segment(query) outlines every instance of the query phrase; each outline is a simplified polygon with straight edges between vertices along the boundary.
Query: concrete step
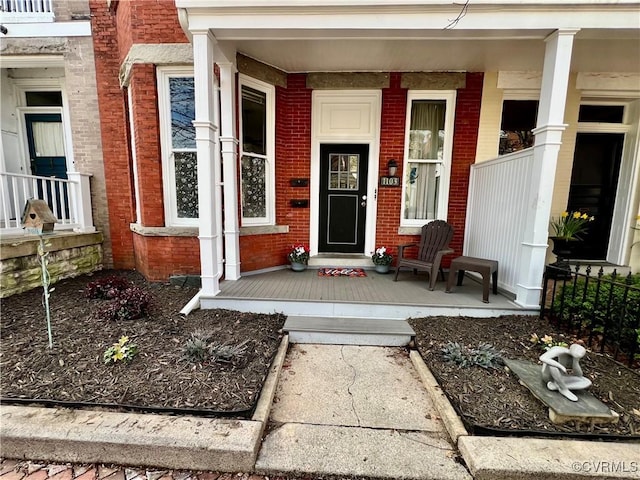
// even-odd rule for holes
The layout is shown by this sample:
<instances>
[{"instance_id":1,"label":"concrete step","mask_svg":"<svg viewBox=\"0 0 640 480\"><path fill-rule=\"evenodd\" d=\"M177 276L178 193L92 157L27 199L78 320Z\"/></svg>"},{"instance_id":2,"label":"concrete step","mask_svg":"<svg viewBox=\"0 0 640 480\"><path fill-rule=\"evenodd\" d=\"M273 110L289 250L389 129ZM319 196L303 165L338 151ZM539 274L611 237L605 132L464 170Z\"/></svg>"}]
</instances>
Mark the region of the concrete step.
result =
<instances>
[{"instance_id":1,"label":"concrete step","mask_svg":"<svg viewBox=\"0 0 640 480\"><path fill-rule=\"evenodd\" d=\"M400 320L361 318L297 316L289 316L283 328L289 335L290 342L297 343L329 344L344 345L400 346L408 345L415 333L405 320Z\"/></svg>"},{"instance_id":2,"label":"concrete step","mask_svg":"<svg viewBox=\"0 0 640 480\"><path fill-rule=\"evenodd\" d=\"M326 267L337 268L342 267L365 268L369 268L373 269L374 265L372 262L371 257L361 254L319 254L309 258L308 266L312 268L322 268Z\"/></svg>"}]
</instances>

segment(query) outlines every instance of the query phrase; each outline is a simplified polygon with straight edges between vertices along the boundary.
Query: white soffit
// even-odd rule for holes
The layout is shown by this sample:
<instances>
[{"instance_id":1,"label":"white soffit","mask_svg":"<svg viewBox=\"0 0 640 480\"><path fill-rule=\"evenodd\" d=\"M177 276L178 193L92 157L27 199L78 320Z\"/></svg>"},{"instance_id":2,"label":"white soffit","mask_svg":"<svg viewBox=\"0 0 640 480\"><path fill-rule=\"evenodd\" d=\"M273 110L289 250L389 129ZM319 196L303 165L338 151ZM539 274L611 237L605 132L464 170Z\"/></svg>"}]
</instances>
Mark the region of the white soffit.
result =
<instances>
[{"instance_id":1,"label":"white soffit","mask_svg":"<svg viewBox=\"0 0 640 480\"><path fill-rule=\"evenodd\" d=\"M7 28L7 34L4 34L2 38L18 38L41 37L91 37L91 26L90 21L73 21L71 22L32 23L8 23L3 25Z\"/></svg>"},{"instance_id":2,"label":"white soffit","mask_svg":"<svg viewBox=\"0 0 640 480\"><path fill-rule=\"evenodd\" d=\"M41 68L64 67L64 59L63 55L4 55L0 57L0 68Z\"/></svg>"}]
</instances>

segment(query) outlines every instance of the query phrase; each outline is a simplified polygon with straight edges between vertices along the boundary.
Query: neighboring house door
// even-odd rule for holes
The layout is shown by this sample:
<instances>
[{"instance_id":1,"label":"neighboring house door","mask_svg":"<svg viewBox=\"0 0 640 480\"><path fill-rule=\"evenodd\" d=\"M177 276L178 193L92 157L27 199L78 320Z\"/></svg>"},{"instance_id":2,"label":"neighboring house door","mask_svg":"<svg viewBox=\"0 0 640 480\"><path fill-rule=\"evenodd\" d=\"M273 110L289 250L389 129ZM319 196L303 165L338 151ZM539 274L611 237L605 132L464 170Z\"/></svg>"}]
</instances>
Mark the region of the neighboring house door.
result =
<instances>
[{"instance_id":1,"label":"neighboring house door","mask_svg":"<svg viewBox=\"0 0 640 480\"><path fill-rule=\"evenodd\" d=\"M319 252L364 253L367 197L367 179L369 146L360 144L322 144L320 148L320 173Z\"/></svg>"},{"instance_id":2,"label":"neighboring house door","mask_svg":"<svg viewBox=\"0 0 640 480\"><path fill-rule=\"evenodd\" d=\"M583 236L583 242L577 242L573 249L575 258L590 260L605 260L607 255L617 188L618 184L624 139L624 134L612 133L578 133L577 135L568 205L568 211L583 211L596 218L593 222L588 223L588 230Z\"/></svg>"},{"instance_id":3,"label":"neighboring house door","mask_svg":"<svg viewBox=\"0 0 640 480\"><path fill-rule=\"evenodd\" d=\"M60 114L25 114L25 121L29 154L31 175L67 179L66 160L62 119ZM65 188L61 189L52 188L40 179L37 183L37 197L47 201L58 219L63 218L63 207L64 209L64 218L68 218L68 193Z\"/></svg>"}]
</instances>

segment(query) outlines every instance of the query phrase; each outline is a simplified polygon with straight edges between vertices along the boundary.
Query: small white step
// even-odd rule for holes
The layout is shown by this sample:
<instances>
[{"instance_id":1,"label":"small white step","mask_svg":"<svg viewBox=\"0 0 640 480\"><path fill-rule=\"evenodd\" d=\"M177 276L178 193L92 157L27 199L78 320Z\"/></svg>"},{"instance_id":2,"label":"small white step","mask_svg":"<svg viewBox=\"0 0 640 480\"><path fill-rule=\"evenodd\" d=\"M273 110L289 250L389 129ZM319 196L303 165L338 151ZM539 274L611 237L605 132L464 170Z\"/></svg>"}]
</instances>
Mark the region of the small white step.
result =
<instances>
[{"instance_id":1,"label":"small white step","mask_svg":"<svg viewBox=\"0 0 640 480\"><path fill-rule=\"evenodd\" d=\"M288 316L283 328L289 335L289 342L294 343L303 343L349 345L396 346L403 346L410 343L415 333L408 323L404 320L331 317L318 317Z\"/></svg>"},{"instance_id":2,"label":"small white step","mask_svg":"<svg viewBox=\"0 0 640 480\"><path fill-rule=\"evenodd\" d=\"M314 268L338 268L342 267L373 268L374 266L370 257L362 254L319 254L309 258L308 266Z\"/></svg>"}]
</instances>

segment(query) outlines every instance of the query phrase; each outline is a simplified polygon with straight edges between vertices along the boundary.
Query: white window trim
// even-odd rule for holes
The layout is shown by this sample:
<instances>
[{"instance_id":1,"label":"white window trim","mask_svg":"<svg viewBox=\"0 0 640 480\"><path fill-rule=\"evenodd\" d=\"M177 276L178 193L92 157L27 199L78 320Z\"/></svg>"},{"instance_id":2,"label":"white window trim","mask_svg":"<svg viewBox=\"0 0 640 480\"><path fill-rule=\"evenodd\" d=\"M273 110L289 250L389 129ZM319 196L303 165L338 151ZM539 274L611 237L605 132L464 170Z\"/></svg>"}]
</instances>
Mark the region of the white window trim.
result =
<instances>
[{"instance_id":1,"label":"white window trim","mask_svg":"<svg viewBox=\"0 0 640 480\"><path fill-rule=\"evenodd\" d=\"M433 220L447 220L452 158L456 95L456 90L409 90L407 97L407 106L405 130L405 143L402 176L402 193L400 211L400 227L417 227ZM404 218L406 188L406 175L408 170L409 156L411 113L411 108L413 100L442 100L446 101L445 126L445 138L443 148L443 155L437 218L433 219L408 219Z\"/></svg>"},{"instance_id":2,"label":"white window trim","mask_svg":"<svg viewBox=\"0 0 640 480\"><path fill-rule=\"evenodd\" d=\"M275 225L275 86L255 79L242 74L239 77L238 99L239 125L239 152L238 159L240 182L240 198L241 226ZM246 86L265 93L267 105L266 112L266 139L267 145L265 161L265 190L266 216L261 218L247 218L243 216L242 175L241 161L244 154L243 150L242 125L242 86Z\"/></svg>"},{"instance_id":3,"label":"white window trim","mask_svg":"<svg viewBox=\"0 0 640 480\"><path fill-rule=\"evenodd\" d=\"M159 66L157 70L157 85L161 151L165 222L165 226L198 226L199 218L179 218L177 211L177 199L175 187L175 165L173 161L173 150L171 136L171 113L169 79L179 77L194 77L193 66L173 66L169 67ZM187 151L196 151L195 147ZM194 184L195 189L199 187Z\"/></svg>"},{"instance_id":4,"label":"white window trim","mask_svg":"<svg viewBox=\"0 0 640 480\"><path fill-rule=\"evenodd\" d=\"M22 156L21 161L22 173L30 172L30 166L28 162L29 154L24 114L33 113L50 113L61 114L65 147L66 168L67 172L76 172L71 129L69 105L64 78L59 77L57 78L36 78L12 79L14 88L18 114L17 123L18 132L21 132L22 141L19 146L20 152ZM60 91L62 98L62 107L30 107L26 106L26 93L34 91Z\"/></svg>"}]
</instances>

